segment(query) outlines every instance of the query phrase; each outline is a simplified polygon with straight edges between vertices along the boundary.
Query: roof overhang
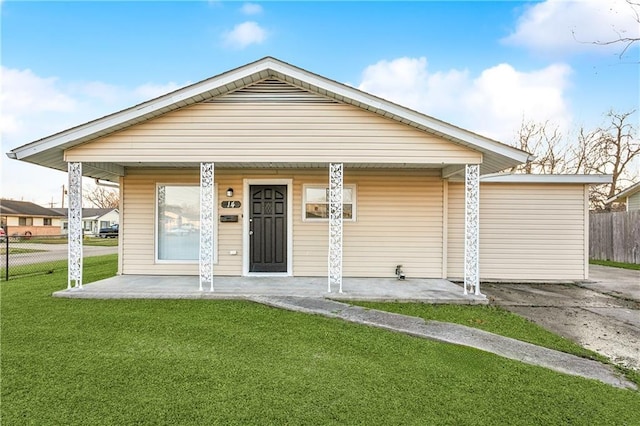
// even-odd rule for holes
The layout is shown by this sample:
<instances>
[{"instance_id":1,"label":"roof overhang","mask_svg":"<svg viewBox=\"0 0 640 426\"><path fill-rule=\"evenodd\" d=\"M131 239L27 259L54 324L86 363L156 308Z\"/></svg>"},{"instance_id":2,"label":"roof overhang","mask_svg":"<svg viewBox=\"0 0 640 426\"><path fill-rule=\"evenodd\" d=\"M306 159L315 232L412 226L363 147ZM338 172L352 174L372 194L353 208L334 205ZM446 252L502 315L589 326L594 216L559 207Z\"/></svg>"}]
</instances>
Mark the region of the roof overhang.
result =
<instances>
[{"instance_id":1,"label":"roof overhang","mask_svg":"<svg viewBox=\"0 0 640 426\"><path fill-rule=\"evenodd\" d=\"M481 174L494 173L529 161L534 158L528 153L466 130L343 84L312 73L271 57L262 59L123 110L18 147L7 153L8 157L63 171L68 169L63 155L66 150L178 109L222 95L268 78L275 78L310 91L375 113L482 153ZM94 178L115 181L124 174L124 164L83 163L83 174ZM465 165L454 165L450 173L459 173Z\"/></svg>"},{"instance_id":2,"label":"roof overhang","mask_svg":"<svg viewBox=\"0 0 640 426\"><path fill-rule=\"evenodd\" d=\"M493 183L531 183L554 184L583 184L587 185L608 184L612 182L612 175L596 175L574 174L494 174L480 177L480 182Z\"/></svg>"},{"instance_id":3,"label":"roof overhang","mask_svg":"<svg viewBox=\"0 0 640 426\"><path fill-rule=\"evenodd\" d=\"M640 182L637 183L627 188L611 198L606 200L605 203L608 204L614 202L621 201L621 200L637 193L640 192Z\"/></svg>"}]
</instances>

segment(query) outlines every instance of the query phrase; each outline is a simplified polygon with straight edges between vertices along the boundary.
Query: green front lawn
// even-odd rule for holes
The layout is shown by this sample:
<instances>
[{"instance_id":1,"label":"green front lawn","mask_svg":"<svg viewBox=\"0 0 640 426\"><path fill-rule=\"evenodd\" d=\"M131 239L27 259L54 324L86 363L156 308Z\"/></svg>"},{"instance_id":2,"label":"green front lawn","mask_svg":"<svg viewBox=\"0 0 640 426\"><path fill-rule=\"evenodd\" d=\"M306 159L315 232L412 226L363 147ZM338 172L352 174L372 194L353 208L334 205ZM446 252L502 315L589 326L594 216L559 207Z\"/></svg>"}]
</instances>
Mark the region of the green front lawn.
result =
<instances>
[{"instance_id":1,"label":"green front lawn","mask_svg":"<svg viewBox=\"0 0 640 426\"><path fill-rule=\"evenodd\" d=\"M423 318L423 319L455 323L481 329L486 331L575 355L586 358L595 359L606 362L606 358L592 351L588 350L568 339L553 333L522 317L497 306L477 305L438 305L418 303L356 302L352 304L370 308Z\"/></svg>"},{"instance_id":2,"label":"green front lawn","mask_svg":"<svg viewBox=\"0 0 640 426\"><path fill-rule=\"evenodd\" d=\"M617 389L598 382L559 374L543 368L531 366L469 348L444 344L323 317L284 311L244 301L182 300L91 300L51 298L51 292L66 287L66 271L56 271L49 275L14 279L1 284L1 424L121 425L126 424L368 424L640 424L640 392ZM115 256L85 259L85 282L114 275Z\"/></svg>"}]
</instances>

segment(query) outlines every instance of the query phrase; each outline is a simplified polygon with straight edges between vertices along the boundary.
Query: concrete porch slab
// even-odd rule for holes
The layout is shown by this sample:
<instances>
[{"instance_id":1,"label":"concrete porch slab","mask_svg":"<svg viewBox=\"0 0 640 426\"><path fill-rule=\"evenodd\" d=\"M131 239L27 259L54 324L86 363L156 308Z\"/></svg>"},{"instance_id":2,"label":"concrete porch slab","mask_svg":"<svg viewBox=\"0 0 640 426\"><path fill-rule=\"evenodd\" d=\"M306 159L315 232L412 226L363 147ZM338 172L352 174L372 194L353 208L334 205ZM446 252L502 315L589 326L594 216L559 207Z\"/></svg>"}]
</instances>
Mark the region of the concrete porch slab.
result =
<instances>
[{"instance_id":1,"label":"concrete porch slab","mask_svg":"<svg viewBox=\"0 0 640 426\"><path fill-rule=\"evenodd\" d=\"M343 278L343 293L338 293L338 288L332 288L331 294L327 290L327 278L323 277L214 277L214 291L199 291L198 276L173 276L121 275L88 284L81 289L62 290L53 293L53 297L104 299L243 299L258 296L284 296L322 298L341 300L395 301L456 304L487 304L486 296L464 295L462 286L443 279L414 279L398 280L394 278Z\"/></svg>"}]
</instances>

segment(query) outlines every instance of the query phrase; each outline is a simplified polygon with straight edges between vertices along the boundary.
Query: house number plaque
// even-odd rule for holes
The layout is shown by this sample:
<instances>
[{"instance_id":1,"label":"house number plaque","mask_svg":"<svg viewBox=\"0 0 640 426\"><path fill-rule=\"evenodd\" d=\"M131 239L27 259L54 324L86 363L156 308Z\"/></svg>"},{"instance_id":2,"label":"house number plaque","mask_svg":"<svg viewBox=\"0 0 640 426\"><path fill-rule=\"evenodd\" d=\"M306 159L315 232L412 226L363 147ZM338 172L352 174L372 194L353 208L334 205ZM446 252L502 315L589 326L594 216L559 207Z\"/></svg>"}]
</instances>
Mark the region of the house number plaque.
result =
<instances>
[{"instance_id":1,"label":"house number plaque","mask_svg":"<svg viewBox=\"0 0 640 426\"><path fill-rule=\"evenodd\" d=\"M221 203L221 207L224 208L240 208L241 206L241 202L239 201L222 201Z\"/></svg>"}]
</instances>

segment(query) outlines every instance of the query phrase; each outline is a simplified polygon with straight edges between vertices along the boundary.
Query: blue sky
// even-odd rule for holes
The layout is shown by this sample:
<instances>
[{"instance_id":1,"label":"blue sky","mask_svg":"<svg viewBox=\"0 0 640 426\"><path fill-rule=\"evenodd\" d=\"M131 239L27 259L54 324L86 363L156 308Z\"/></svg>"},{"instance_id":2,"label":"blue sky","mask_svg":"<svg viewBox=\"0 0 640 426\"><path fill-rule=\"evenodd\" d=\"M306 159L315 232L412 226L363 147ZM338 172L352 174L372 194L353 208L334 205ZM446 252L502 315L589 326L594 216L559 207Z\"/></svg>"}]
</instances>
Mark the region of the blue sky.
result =
<instances>
[{"instance_id":1,"label":"blue sky","mask_svg":"<svg viewBox=\"0 0 640 426\"><path fill-rule=\"evenodd\" d=\"M609 110L626 111L639 107L638 45L619 58L622 45L598 46L589 42L614 39L617 31L637 38L640 28L624 0L457 2L198 2L27 2L2 0L2 68L2 182L0 196L46 204L59 201L60 188L66 181L66 174L6 159L4 152L62 129L96 118L266 56L272 56L337 81L346 83L470 130L510 143L523 119L556 123L569 139L579 126L591 129L603 123L603 114Z\"/></svg>"}]
</instances>

